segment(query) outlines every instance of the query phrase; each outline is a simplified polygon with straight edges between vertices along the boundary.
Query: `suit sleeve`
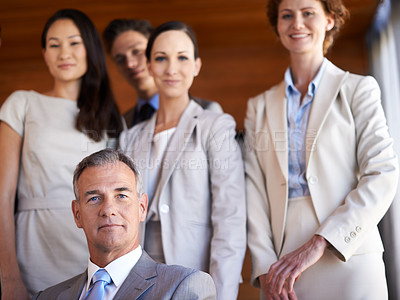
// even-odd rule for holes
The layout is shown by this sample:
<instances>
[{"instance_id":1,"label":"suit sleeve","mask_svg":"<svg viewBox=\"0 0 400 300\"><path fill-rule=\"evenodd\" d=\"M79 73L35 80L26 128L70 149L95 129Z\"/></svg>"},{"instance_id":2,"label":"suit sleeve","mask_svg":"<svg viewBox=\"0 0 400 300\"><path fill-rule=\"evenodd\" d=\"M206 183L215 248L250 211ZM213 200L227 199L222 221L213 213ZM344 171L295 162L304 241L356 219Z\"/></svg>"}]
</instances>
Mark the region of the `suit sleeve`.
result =
<instances>
[{"instance_id":1,"label":"suit sleeve","mask_svg":"<svg viewBox=\"0 0 400 300\"><path fill-rule=\"evenodd\" d=\"M377 225L388 209L396 192L398 176L398 161L393 149L393 142L389 134L380 100L380 90L376 81L371 77L362 77L355 86L345 86L342 95L348 94L352 98L348 99L352 111L356 132L356 141L357 145L356 152L357 162L359 170L357 186L345 197L343 204L333 211L321 225L317 233L329 241L336 251L335 252L342 260L347 261L360 247L367 239L373 230L377 230Z\"/></svg>"},{"instance_id":2,"label":"suit sleeve","mask_svg":"<svg viewBox=\"0 0 400 300\"><path fill-rule=\"evenodd\" d=\"M199 271L195 271L184 278L181 282L177 287L173 295L172 294L172 299L181 300L179 299L196 300L217 300L216 289L213 281L210 275L206 273Z\"/></svg>"},{"instance_id":3,"label":"suit sleeve","mask_svg":"<svg viewBox=\"0 0 400 300\"><path fill-rule=\"evenodd\" d=\"M207 151L209 164L211 195L211 220L213 228L213 235L211 240L210 259L210 273L214 281L217 288L218 299L237 299L239 283L241 279L241 273L246 247L246 207L243 163L241 151L235 139L235 123L232 117L227 114L221 114L214 121L210 128L207 140Z\"/></svg>"},{"instance_id":4,"label":"suit sleeve","mask_svg":"<svg viewBox=\"0 0 400 300\"><path fill-rule=\"evenodd\" d=\"M256 127L257 114L259 114L261 109L266 109L263 105L256 105L264 99L260 98L255 98L248 101L245 123L245 137L244 150L246 183L247 215L247 223L248 245L250 252L252 264L252 272L251 281L253 285L259 286L258 276L268 272L269 266L277 260L277 256L274 249L272 233L270 222L270 210L266 186L266 173L262 170L268 168L268 166L261 166L257 157L256 134L257 136Z\"/></svg>"}]
</instances>

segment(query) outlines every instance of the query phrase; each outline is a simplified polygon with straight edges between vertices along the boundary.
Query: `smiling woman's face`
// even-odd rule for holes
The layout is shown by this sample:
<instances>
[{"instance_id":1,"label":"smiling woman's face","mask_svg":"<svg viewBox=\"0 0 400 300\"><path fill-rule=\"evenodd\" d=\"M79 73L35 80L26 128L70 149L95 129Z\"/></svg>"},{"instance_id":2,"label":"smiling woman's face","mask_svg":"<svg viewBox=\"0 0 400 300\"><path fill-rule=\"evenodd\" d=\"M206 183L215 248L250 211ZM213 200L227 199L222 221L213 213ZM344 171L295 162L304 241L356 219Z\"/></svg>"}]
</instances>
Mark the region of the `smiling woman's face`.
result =
<instances>
[{"instance_id":1,"label":"smiling woman's face","mask_svg":"<svg viewBox=\"0 0 400 300\"><path fill-rule=\"evenodd\" d=\"M194 55L194 45L190 38L185 32L176 30L172 30L161 33L155 40L152 49L149 63L148 64L150 72L153 77L160 94L160 96L168 98L177 98L188 95L189 88L192 84L194 78L200 70L201 62L199 58L196 59Z\"/></svg>"},{"instance_id":2,"label":"smiling woman's face","mask_svg":"<svg viewBox=\"0 0 400 300\"><path fill-rule=\"evenodd\" d=\"M279 4L277 29L281 42L286 49L291 53L302 54L309 53L313 55L321 55L323 52L323 45L326 32L332 29L334 25L334 21L332 17L326 14L321 2L316 0L284 0Z\"/></svg>"},{"instance_id":3,"label":"smiling woman's face","mask_svg":"<svg viewBox=\"0 0 400 300\"><path fill-rule=\"evenodd\" d=\"M47 33L46 42L46 47L43 52L44 58L49 71L54 78L59 81L73 81L78 80L85 74L87 70L86 49L79 30L72 20L68 19L61 19L54 22L50 27Z\"/></svg>"}]
</instances>

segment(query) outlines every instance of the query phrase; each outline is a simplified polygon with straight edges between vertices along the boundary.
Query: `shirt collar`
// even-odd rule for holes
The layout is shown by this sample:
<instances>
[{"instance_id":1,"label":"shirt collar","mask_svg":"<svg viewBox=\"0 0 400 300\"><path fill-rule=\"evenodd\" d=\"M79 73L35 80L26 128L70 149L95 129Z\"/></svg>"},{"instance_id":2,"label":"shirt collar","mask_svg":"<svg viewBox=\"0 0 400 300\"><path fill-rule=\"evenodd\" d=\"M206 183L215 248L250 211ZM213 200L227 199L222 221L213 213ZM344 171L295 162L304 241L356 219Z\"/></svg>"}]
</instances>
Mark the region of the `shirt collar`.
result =
<instances>
[{"instance_id":1,"label":"shirt collar","mask_svg":"<svg viewBox=\"0 0 400 300\"><path fill-rule=\"evenodd\" d=\"M310 83L308 87L308 95L313 96L314 96L316 90L320 82L328 61L325 57L316 75ZM284 78L286 85L286 93L288 94L292 94L298 91L295 86L293 82L293 79L291 73L290 67L289 66L286 70Z\"/></svg>"},{"instance_id":2,"label":"shirt collar","mask_svg":"<svg viewBox=\"0 0 400 300\"><path fill-rule=\"evenodd\" d=\"M148 100L143 100L145 99L138 98L138 102L137 103L139 111L140 109L145 103L149 103L155 110L158 110L159 106L159 95L157 92L155 95Z\"/></svg>"},{"instance_id":3,"label":"shirt collar","mask_svg":"<svg viewBox=\"0 0 400 300\"><path fill-rule=\"evenodd\" d=\"M104 268L109 274L112 280L112 282L117 288L124 282L131 270L136 264L142 254L142 249L140 245L136 249L118 258L111 262ZM88 265L88 279L86 287L86 291L89 289L93 275L101 268L89 260Z\"/></svg>"}]
</instances>

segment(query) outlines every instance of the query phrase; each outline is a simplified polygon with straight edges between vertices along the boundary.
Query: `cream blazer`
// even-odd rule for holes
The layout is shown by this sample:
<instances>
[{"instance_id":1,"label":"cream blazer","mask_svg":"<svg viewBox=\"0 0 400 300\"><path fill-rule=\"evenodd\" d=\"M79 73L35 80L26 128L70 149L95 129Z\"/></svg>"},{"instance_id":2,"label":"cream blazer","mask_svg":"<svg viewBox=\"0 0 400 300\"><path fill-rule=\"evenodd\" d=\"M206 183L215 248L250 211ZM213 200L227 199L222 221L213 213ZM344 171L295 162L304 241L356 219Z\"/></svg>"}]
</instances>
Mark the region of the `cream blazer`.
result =
<instances>
[{"instance_id":1,"label":"cream blazer","mask_svg":"<svg viewBox=\"0 0 400 300\"><path fill-rule=\"evenodd\" d=\"M380 90L376 80L369 76L359 76L345 72L328 62L313 101L306 133L306 176L313 204L320 226L315 233L324 237L333 247L332 251L342 260L346 262L352 255L384 250L382 244L377 225L391 204L397 187L398 169L397 157L393 149L393 142L389 135L384 114L380 100ZM283 244L288 198L288 152L287 129L287 100L285 94L285 81L267 91L249 100L245 122L245 154L246 188L248 207L248 244L253 264L252 283L257 286L259 276L266 273L273 262L277 261Z\"/></svg>"},{"instance_id":2,"label":"cream blazer","mask_svg":"<svg viewBox=\"0 0 400 300\"><path fill-rule=\"evenodd\" d=\"M201 270L210 273L216 285L218 299L236 299L246 247L246 210L243 160L240 149L235 140L235 122L230 115L205 110L194 101L190 101L180 120L175 132L169 142L163 160L160 178L150 205L157 205L161 224L164 256L167 264L177 264ZM120 139L120 147L126 154L131 155L139 167L143 177L145 192L147 188L147 180L148 170L151 165L150 154L157 114L150 119L135 126L128 131L122 133ZM144 241L145 234L143 229L140 241Z\"/></svg>"}]
</instances>

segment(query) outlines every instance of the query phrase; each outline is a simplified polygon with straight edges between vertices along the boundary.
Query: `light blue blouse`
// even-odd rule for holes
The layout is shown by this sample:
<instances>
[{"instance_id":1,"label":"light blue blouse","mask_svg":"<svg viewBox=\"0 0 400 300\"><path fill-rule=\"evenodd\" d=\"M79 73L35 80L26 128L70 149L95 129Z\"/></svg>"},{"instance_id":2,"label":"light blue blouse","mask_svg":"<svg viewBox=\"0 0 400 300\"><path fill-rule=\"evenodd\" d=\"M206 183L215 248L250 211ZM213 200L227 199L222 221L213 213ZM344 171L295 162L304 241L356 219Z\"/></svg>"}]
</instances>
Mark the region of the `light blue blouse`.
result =
<instances>
[{"instance_id":1,"label":"light blue blouse","mask_svg":"<svg viewBox=\"0 0 400 300\"><path fill-rule=\"evenodd\" d=\"M289 177L288 183L289 191L289 198L293 198L310 195L306 177L306 148L312 146L308 144L311 139L312 138L307 136L307 126L312 103L314 96L319 84L327 63L327 59L325 57L317 74L309 84L307 93L301 102L301 94L295 87L291 73L290 67L286 70L285 75L287 106L288 147ZM308 132L312 135L317 133Z\"/></svg>"}]
</instances>

